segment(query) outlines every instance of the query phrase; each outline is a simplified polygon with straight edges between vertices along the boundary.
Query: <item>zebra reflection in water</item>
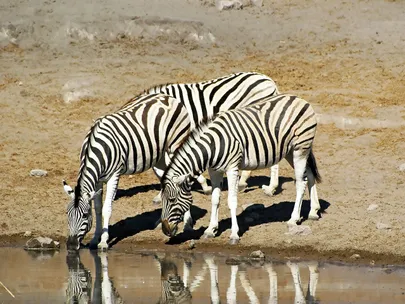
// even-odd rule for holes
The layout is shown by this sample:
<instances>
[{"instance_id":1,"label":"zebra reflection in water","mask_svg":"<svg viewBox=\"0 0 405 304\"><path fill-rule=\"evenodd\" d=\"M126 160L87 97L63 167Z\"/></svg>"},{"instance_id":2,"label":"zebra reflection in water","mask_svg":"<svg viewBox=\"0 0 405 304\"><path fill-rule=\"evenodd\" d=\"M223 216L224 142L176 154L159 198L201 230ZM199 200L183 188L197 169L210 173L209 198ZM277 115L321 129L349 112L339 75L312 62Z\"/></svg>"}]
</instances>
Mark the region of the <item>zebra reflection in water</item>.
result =
<instances>
[{"instance_id":1,"label":"zebra reflection in water","mask_svg":"<svg viewBox=\"0 0 405 304\"><path fill-rule=\"evenodd\" d=\"M94 260L95 266L95 273L94 288L92 285L92 278L91 273L82 263L78 252L69 252L66 258L69 274L66 292L66 303L73 303L77 304L86 303L105 304L124 303L114 286L112 281L109 277L108 270L108 263L107 254L102 252L98 253L91 250L91 254Z\"/></svg>"},{"instance_id":2,"label":"zebra reflection in water","mask_svg":"<svg viewBox=\"0 0 405 304\"><path fill-rule=\"evenodd\" d=\"M183 259L183 278L180 277L177 266L173 258L159 257L155 256L161 273L161 297L158 303L192 303L192 294L202 283L205 279L207 272L210 272L210 297L211 303L216 304L221 303L219 286L218 281L218 266L213 255L207 254L203 254L204 263L190 284L189 283L191 269L193 263L189 259ZM315 298L316 287L319 279L318 262L313 262L303 263L287 262L286 266L289 267L292 277L295 296L294 297L294 304L317 304L321 302ZM247 268L249 265L242 263L238 265L230 265L231 271L229 283L226 293L226 303L238 303L237 296L237 292L243 290L246 294L250 303L261 303L253 288L249 278ZM269 279L269 291L268 304L278 304L278 290L277 273L272 263L264 262L257 266L266 271ZM308 267L309 273L309 279L307 289L307 293L305 296L301 283L300 266ZM237 280L238 276L240 285L242 289L237 290L238 283ZM220 278L224 279L223 274Z\"/></svg>"}]
</instances>

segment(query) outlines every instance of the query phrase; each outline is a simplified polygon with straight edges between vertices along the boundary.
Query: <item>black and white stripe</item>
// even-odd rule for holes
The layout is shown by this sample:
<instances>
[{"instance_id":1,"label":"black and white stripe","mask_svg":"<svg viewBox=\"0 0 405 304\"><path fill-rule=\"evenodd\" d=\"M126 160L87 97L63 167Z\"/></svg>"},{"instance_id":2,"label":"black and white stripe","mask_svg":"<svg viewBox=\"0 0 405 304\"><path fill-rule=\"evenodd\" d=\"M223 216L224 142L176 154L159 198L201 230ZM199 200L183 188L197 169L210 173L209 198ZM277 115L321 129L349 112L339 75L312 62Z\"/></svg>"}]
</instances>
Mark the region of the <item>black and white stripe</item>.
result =
<instances>
[{"instance_id":1,"label":"black and white stripe","mask_svg":"<svg viewBox=\"0 0 405 304\"><path fill-rule=\"evenodd\" d=\"M81 262L79 254L73 253L69 253L66 258L66 262L68 267L68 281L66 291L66 303L78 304L79 303L91 303L92 283L92 278L91 273Z\"/></svg>"},{"instance_id":2,"label":"black and white stripe","mask_svg":"<svg viewBox=\"0 0 405 304\"><path fill-rule=\"evenodd\" d=\"M178 271L176 263L167 258L161 259L157 258L160 266L161 276L161 295L158 303L164 304L179 303L177 304L186 303L192 303L192 296L190 291L188 287L186 287L182 279L178 273Z\"/></svg>"},{"instance_id":3,"label":"black and white stripe","mask_svg":"<svg viewBox=\"0 0 405 304\"><path fill-rule=\"evenodd\" d=\"M160 94L151 94L143 95L133 99L116 112L97 119L85 138L82 148L80 157L81 163L76 186L74 190L64 182L65 191L72 199L67 208L69 232L67 243L68 249L76 250L80 248L80 243L86 233L91 229L92 217L90 202L94 199L94 206L96 214L96 229L94 237L89 245L104 249L108 248L108 225L111 214L113 200L115 196L120 175L141 173L163 161L165 151L174 152L189 132L190 124L187 111L181 103L171 96ZM104 204L101 203L103 182L107 182L107 189Z\"/></svg>"},{"instance_id":4,"label":"black and white stripe","mask_svg":"<svg viewBox=\"0 0 405 304\"><path fill-rule=\"evenodd\" d=\"M308 102L295 96L287 95L280 95L273 97L263 98L261 102L252 105L241 109L237 109L220 113L213 121L203 124L193 131L189 137L175 153L169 166L162 179L162 195L163 203L161 220L163 232L170 236L176 233L177 225L185 211L189 210L192 200L190 189L196 177L209 168L213 187L212 200L212 209L210 225L205 232L205 236L212 237L216 234L218 226L218 209L223 172L226 172L228 180L228 204L231 210L232 226L231 242L235 243L239 240L236 216L237 198L237 183L239 170L253 170L267 168L286 158L295 171L297 194L294 208L289 223L296 224L300 219L300 213L303 196L307 183L311 199L311 205L310 218L318 218L317 212L320 208L316 190L315 181L320 181L314 156L312 152L312 146L316 131L317 123L314 110Z\"/></svg>"},{"instance_id":5,"label":"black and white stripe","mask_svg":"<svg viewBox=\"0 0 405 304\"><path fill-rule=\"evenodd\" d=\"M172 84L160 85L153 87L146 91L147 94L159 92L167 94L174 97L184 104L190 116L192 130L202 122L211 118L219 112L247 106L255 103L265 97L271 96L279 94L278 88L273 80L269 76L254 72L239 72L203 82L194 83ZM278 186L278 165L271 169L273 170L272 178L270 186L271 189L264 187L266 193L272 194ZM250 175L250 171L247 171L242 174L239 184L239 189L243 190L247 185L246 181ZM208 186L204 177L200 176L197 180L201 185L205 193L209 193L212 189ZM154 199L155 203L161 200L159 196ZM157 171L157 175L162 175L163 171Z\"/></svg>"}]
</instances>

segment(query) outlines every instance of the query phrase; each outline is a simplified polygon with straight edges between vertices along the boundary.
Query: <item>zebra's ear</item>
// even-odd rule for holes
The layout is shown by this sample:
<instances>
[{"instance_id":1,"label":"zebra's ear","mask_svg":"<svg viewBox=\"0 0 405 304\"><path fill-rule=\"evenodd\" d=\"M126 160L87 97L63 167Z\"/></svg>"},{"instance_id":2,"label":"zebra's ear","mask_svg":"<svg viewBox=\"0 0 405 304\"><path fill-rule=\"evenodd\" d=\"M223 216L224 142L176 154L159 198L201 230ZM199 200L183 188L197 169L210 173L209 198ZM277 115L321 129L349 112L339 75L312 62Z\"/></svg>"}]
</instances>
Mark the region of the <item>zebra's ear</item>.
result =
<instances>
[{"instance_id":1,"label":"zebra's ear","mask_svg":"<svg viewBox=\"0 0 405 304\"><path fill-rule=\"evenodd\" d=\"M63 186L64 190L69 197L71 197L72 200L74 197L74 192L72 188L67 184L65 180L61 181L63 182Z\"/></svg>"},{"instance_id":2,"label":"zebra's ear","mask_svg":"<svg viewBox=\"0 0 405 304\"><path fill-rule=\"evenodd\" d=\"M191 175L185 174L187 175L177 176L173 177L173 182L174 182L179 185L180 185L185 182L185 180Z\"/></svg>"}]
</instances>

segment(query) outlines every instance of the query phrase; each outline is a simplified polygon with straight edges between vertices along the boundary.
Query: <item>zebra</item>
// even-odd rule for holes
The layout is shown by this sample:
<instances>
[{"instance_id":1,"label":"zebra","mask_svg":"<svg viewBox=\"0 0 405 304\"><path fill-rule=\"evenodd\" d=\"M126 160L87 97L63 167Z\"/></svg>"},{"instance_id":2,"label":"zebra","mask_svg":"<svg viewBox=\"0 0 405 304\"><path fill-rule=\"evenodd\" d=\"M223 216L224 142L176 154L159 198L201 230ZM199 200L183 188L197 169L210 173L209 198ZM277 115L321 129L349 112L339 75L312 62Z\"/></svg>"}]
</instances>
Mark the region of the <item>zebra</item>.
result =
<instances>
[{"instance_id":1,"label":"zebra","mask_svg":"<svg viewBox=\"0 0 405 304\"><path fill-rule=\"evenodd\" d=\"M279 91L274 81L269 76L254 72L238 72L207 81L192 83L173 84L157 85L143 92L146 94L156 93L160 92L172 96L184 104L190 116L192 127L199 125L201 122L211 118L219 112L237 108L241 108L257 102L262 98L279 94ZM278 186L278 166L276 163L271 169L271 177L270 184L262 187L265 193L272 196ZM239 191L243 191L247 185L247 180L250 175L251 171L243 171L239 181ZM196 180L201 184L204 193L210 193L211 189L204 178L201 174ZM159 177L163 176L164 170L154 168L155 174ZM161 193L153 199L154 203L161 203Z\"/></svg>"},{"instance_id":2,"label":"zebra","mask_svg":"<svg viewBox=\"0 0 405 304\"><path fill-rule=\"evenodd\" d=\"M208 168L211 177L213 190L212 195L212 209L210 223L203 237L214 237L218 228L218 211L223 174L226 171L228 182L228 205L230 209L232 225L230 239L230 244L236 244L239 240L238 233L239 229L236 216L238 170L252 170L270 167L285 158L294 169L296 181L296 198L294 208L288 224L296 225L300 220L301 205L307 183L311 200L311 208L308 219L318 219L318 212L320 208L315 182L321 182L312 148L317 125L314 109L308 102L295 96L283 94L277 96L265 98L259 103L240 109L236 109L220 113L215 119L201 125L190 134L187 139L175 153L161 180L162 192L162 210L161 219L163 233L170 237L177 233L177 226L184 213L189 210L192 203L191 186L197 176Z\"/></svg>"},{"instance_id":3,"label":"zebra","mask_svg":"<svg viewBox=\"0 0 405 304\"><path fill-rule=\"evenodd\" d=\"M158 303L164 304L179 303L192 303L192 296L190 291L188 287L184 283L178 273L178 269L176 263L170 259L166 258L161 259L155 255L155 259L159 262L159 266L161 273L161 295Z\"/></svg>"},{"instance_id":4,"label":"zebra","mask_svg":"<svg viewBox=\"0 0 405 304\"><path fill-rule=\"evenodd\" d=\"M81 262L79 254L75 252L69 252L66 257L66 261L68 268L69 275L68 276L68 282L66 290L66 303L91 303L92 279L91 273Z\"/></svg>"},{"instance_id":5,"label":"zebra","mask_svg":"<svg viewBox=\"0 0 405 304\"><path fill-rule=\"evenodd\" d=\"M90 243L90 248L108 249L108 227L112 209L112 203L116 193L120 176L126 174L133 174L142 172L165 161L164 156L165 151L171 153L178 147L190 130L190 124L187 112L182 103L170 96L159 93L139 96L132 99L116 112L98 118L88 132L82 145L80 156L80 167L76 186L73 190L64 180L63 185L65 191L71 199L67 207L69 234L67 240L67 250L79 250L81 241L90 230L92 225L92 218L91 203L94 199L94 207L96 215L96 226L94 236ZM102 191L104 182L107 183L105 201L102 205Z\"/></svg>"},{"instance_id":6,"label":"zebra","mask_svg":"<svg viewBox=\"0 0 405 304\"><path fill-rule=\"evenodd\" d=\"M90 251L93 258L95 267L95 271L94 288L92 282L92 276L90 271L82 264L79 253L75 251L69 251L66 260L69 272L68 281L66 292L67 303L103 303L107 304L120 303L124 303L108 274L108 263L107 254L104 252Z\"/></svg>"}]
</instances>

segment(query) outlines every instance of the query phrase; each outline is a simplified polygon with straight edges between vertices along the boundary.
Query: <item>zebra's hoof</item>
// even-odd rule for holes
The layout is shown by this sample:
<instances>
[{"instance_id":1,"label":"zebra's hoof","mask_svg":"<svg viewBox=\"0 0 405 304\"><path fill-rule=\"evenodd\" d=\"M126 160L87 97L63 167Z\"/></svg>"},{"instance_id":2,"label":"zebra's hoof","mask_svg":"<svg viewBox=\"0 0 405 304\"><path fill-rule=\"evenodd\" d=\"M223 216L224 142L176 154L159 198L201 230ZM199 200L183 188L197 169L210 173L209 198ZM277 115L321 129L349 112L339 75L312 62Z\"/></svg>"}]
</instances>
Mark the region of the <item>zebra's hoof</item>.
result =
<instances>
[{"instance_id":1,"label":"zebra's hoof","mask_svg":"<svg viewBox=\"0 0 405 304\"><path fill-rule=\"evenodd\" d=\"M272 187L264 185L263 184L262 188L265 194L269 196L273 196L276 191L276 188L274 187Z\"/></svg>"},{"instance_id":2,"label":"zebra's hoof","mask_svg":"<svg viewBox=\"0 0 405 304\"><path fill-rule=\"evenodd\" d=\"M308 220L315 220L313 221L319 220L319 217L317 213L310 213L308 216Z\"/></svg>"},{"instance_id":3,"label":"zebra's hoof","mask_svg":"<svg viewBox=\"0 0 405 304\"><path fill-rule=\"evenodd\" d=\"M229 241L229 244L232 245L237 245L239 243L239 239L233 238L232 237Z\"/></svg>"},{"instance_id":4,"label":"zebra's hoof","mask_svg":"<svg viewBox=\"0 0 405 304\"><path fill-rule=\"evenodd\" d=\"M102 251L103 252L109 251L108 250L108 244L99 243L98 246L98 250Z\"/></svg>"},{"instance_id":5,"label":"zebra's hoof","mask_svg":"<svg viewBox=\"0 0 405 304\"><path fill-rule=\"evenodd\" d=\"M211 232L204 232L203 239L208 239L215 238L215 233Z\"/></svg>"}]
</instances>

